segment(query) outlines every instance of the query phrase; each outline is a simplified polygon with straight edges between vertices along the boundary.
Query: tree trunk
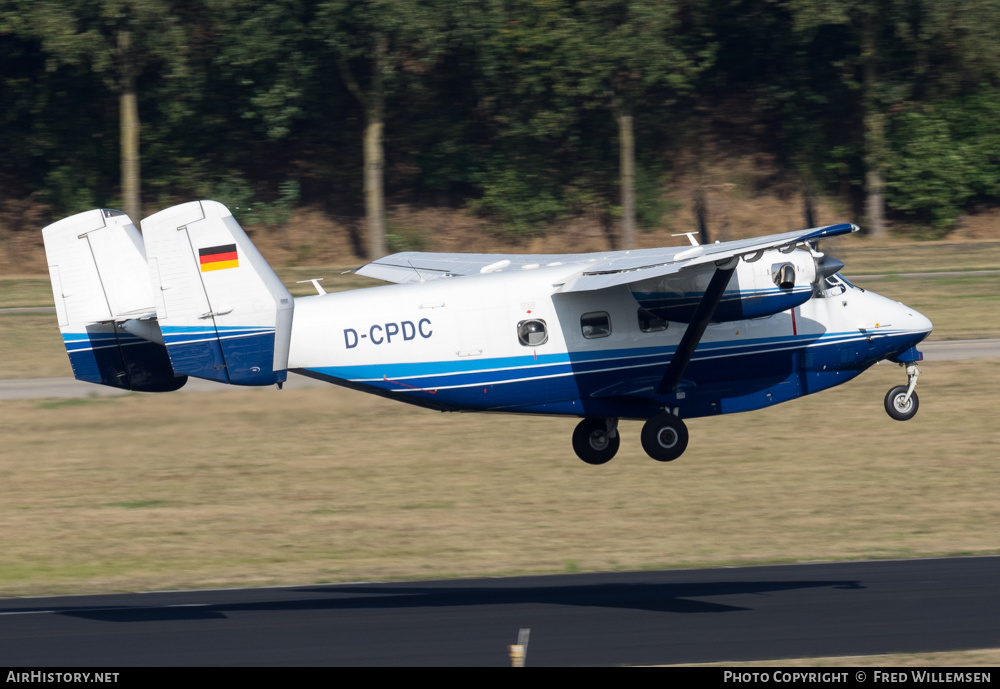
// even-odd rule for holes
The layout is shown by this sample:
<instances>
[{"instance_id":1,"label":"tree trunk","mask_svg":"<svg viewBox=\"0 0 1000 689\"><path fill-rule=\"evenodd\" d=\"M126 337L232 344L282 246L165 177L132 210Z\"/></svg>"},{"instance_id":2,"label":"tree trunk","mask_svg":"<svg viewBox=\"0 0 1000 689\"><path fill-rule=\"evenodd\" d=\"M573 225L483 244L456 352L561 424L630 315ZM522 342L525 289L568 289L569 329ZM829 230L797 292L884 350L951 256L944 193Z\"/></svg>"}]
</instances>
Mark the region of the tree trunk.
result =
<instances>
[{"instance_id":1,"label":"tree trunk","mask_svg":"<svg viewBox=\"0 0 1000 689\"><path fill-rule=\"evenodd\" d=\"M118 47L122 62L119 99L120 115L120 135L121 183L124 211L138 228L141 220L140 163L139 143L140 125L137 105L136 78L132 53L130 31L121 31L118 35Z\"/></svg>"},{"instance_id":2,"label":"tree trunk","mask_svg":"<svg viewBox=\"0 0 1000 689\"><path fill-rule=\"evenodd\" d=\"M874 167L869 167L865 179L867 193L865 203L865 212L870 236L881 239L887 236L884 220L885 199L884 194L884 181L881 170Z\"/></svg>"},{"instance_id":3,"label":"tree trunk","mask_svg":"<svg viewBox=\"0 0 1000 689\"><path fill-rule=\"evenodd\" d=\"M634 128L633 117L629 108L619 104L615 109L615 117L618 127L620 154L620 175L622 218L621 244L620 249L631 249L636 247L635 205L635 161Z\"/></svg>"},{"instance_id":4,"label":"tree trunk","mask_svg":"<svg viewBox=\"0 0 1000 689\"><path fill-rule=\"evenodd\" d=\"M698 230L699 236L699 243L703 245L711 243L707 226L707 206L704 191L700 185L695 190L693 194L693 209Z\"/></svg>"},{"instance_id":5,"label":"tree trunk","mask_svg":"<svg viewBox=\"0 0 1000 689\"><path fill-rule=\"evenodd\" d=\"M877 43L880 23L870 14L865 18L862 30L862 42L864 125L865 201L865 220L869 234L875 238L884 238L886 234L885 222L884 167L886 146L884 126L884 115L879 112L877 97Z\"/></svg>"},{"instance_id":6,"label":"tree trunk","mask_svg":"<svg viewBox=\"0 0 1000 689\"><path fill-rule=\"evenodd\" d=\"M364 186L369 259L374 260L386 255L385 234L384 185L384 155L383 142L385 93L382 75L385 64L387 48L387 38L382 34L377 34L375 41L375 56L373 67L371 92L366 104L366 122L364 140Z\"/></svg>"},{"instance_id":7,"label":"tree trunk","mask_svg":"<svg viewBox=\"0 0 1000 689\"><path fill-rule=\"evenodd\" d=\"M374 118L369 114L366 123L364 139L364 164L365 174L364 187L368 236L368 252L371 261L386 255L385 238L383 172L384 164L383 141L383 122Z\"/></svg>"}]
</instances>

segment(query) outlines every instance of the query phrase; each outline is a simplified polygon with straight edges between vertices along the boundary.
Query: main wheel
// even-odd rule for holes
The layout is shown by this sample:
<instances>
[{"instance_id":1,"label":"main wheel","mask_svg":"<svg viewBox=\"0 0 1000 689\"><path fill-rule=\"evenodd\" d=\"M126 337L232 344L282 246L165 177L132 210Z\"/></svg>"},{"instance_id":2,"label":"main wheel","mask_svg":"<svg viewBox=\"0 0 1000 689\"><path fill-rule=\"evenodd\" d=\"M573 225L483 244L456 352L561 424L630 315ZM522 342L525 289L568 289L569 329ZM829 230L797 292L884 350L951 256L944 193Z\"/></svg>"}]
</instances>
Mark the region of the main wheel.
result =
<instances>
[{"instance_id":1,"label":"main wheel","mask_svg":"<svg viewBox=\"0 0 1000 689\"><path fill-rule=\"evenodd\" d=\"M668 413L663 413L649 419L643 427L641 435L641 443L647 454L655 460L663 462L669 462L681 456L687 447L689 435L686 426L680 418Z\"/></svg>"},{"instance_id":2,"label":"main wheel","mask_svg":"<svg viewBox=\"0 0 1000 689\"><path fill-rule=\"evenodd\" d=\"M610 461L616 454L620 446L620 436L616 430L611 435L607 431L607 422L602 418L586 418L579 423L573 433L572 442L574 450L580 459L591 465L599 465Z\"/></svg>"},{"instance_id":3,"label":"main wheel","mask_svg":"<svg viewBox=\"0 0 1000 689\"><path fill-rule=\"evenodd\" d=\"M895 386L889 390L885 397L884 404L885 409L889 416L898 421L905 421L911 419L917 412L919 405L919 401L916 392L912 393L908 401L905 400L906 396L907 386Z\"/></svg>"}]
</instances>

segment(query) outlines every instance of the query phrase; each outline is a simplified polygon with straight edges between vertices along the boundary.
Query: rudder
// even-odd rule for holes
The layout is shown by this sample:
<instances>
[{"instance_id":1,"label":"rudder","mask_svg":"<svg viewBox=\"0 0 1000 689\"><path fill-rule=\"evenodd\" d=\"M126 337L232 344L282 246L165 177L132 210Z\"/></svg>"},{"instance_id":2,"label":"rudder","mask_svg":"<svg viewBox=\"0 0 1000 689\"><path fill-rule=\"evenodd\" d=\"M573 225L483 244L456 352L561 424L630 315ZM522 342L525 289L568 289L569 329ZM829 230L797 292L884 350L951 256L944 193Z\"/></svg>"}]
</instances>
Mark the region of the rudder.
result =
<instances>
[{"instance_id":1,"label":"rudder","mask_svg":"<svg viewBox=\"0 0 1000 689\"><path fill-rule=\"evenodd\" d=\"M43 229L43 237L59 326L75 377L80 380L141 392L175 391L186 383L186 376L175 376L157 327L142 236L128 217L119 211L96 209L65 218Z\"/></svg>"},{"instance_id":2,"label":"rudder","mask_svg":"<svg viewBox=\"0 0 1000 689\"><path fill-rule=\"evenodd\" d=\"M143 229L157 315L173 369L179 373L237 385L266 385L283 382L286 378L294 300L227 208L215 201L196 201L175 206L150 216L143 221Z\"/></svg>"}]
</instances>

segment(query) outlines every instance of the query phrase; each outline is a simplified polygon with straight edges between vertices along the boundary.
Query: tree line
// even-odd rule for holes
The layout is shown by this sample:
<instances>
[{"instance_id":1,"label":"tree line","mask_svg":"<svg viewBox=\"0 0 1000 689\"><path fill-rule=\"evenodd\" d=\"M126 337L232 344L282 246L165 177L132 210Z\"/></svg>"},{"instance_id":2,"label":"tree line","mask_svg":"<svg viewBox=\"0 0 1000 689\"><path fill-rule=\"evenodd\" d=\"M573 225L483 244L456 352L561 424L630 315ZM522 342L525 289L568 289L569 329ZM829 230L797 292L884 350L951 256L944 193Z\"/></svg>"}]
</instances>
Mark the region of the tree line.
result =
<instances>
[{"instance_id":1,"label":"tree line","mask_svg":"<svg viewBox=\"0 0 1000 689\"><path fill-rule=\"evenodd\" d=\"M534 233L558 218L595 212L619 229L618 246L633 246L637 226L656 226L664 212L662 193L673 164L673 152L730 127L769 153L805 194L833 193L853 202L869 232L884 234L886 216L945 230L972 204L996 203L1000 190L1000 0L113 0L0 0L0 196L37 197L61 215L97 206L120 206L134 219L142 218L143 204L159 208L190 197L215 198L240 209L248 222L281 222L297 204L323 202L335 213L363 216L370 256L385 254L385 196L469 206L511 235Z\"/></svg>"}]
</instances>

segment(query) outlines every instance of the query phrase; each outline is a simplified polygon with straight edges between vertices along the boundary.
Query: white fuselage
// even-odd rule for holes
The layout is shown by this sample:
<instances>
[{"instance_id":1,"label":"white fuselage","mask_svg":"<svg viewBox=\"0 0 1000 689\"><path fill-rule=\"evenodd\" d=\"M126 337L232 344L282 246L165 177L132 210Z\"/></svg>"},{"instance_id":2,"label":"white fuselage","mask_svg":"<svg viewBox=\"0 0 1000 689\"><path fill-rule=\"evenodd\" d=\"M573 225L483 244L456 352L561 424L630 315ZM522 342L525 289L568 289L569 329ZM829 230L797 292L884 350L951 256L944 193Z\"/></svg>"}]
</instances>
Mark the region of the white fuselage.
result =
<instances>
[{"instance_id":1,"label":"white fuselage","mask_svg":"<svg viewBox=\"0 0 1000 689\"><path fill-rule=\"evenodd\" d=\"M657 385L688 324L674 321L651 325L628 285L598 291L559 293L558 288L580 270L571 264L365 289L296 299L288 364L290 370L413 403L446 410L507 411L644 418L661 408L675 409L682 417L758 408L845 382L872 364L916 345L931 329L929 320L906 306L833 278L798 306L770 315L709 324L680 387L668 396L656 392ZM545 334L523 342L518 328L528 322L540 322ZM784 259L811 265L807 251ZM740 270L761 272L759 264L741 264ZM748 284L748 277L739 272L732 284Z\"/></svg>"}]
</instances>

